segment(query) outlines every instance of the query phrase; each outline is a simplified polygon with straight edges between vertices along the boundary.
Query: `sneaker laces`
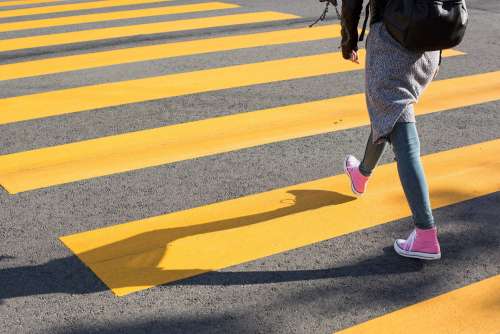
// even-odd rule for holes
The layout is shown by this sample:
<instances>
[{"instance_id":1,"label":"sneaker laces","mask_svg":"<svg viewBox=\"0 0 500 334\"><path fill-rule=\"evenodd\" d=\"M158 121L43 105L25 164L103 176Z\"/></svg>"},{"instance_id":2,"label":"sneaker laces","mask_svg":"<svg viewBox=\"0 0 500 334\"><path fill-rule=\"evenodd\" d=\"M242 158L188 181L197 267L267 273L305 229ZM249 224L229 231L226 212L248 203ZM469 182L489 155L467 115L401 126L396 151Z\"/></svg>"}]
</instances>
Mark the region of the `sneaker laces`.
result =
<instances>
[{"instance_id":1,"label":"sneaker laces","mask_svg":"<svg viewBox=\"0 0 500 334\"><path fill-rule=\"evenodd\" d=\"M416 239L416 229L414 229L405 242L405 250L410 251L413 247L413 245Z\"/></svg>"}]
</instances>

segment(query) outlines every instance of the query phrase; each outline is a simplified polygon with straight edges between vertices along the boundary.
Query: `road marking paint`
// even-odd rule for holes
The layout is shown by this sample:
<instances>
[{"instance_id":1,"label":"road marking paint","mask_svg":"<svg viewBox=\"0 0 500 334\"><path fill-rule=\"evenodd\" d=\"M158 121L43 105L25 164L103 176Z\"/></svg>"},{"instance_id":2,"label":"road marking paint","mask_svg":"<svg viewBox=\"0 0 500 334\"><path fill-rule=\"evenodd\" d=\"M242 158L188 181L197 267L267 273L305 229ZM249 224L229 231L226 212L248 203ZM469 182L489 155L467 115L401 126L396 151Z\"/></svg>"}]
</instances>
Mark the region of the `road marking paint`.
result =
<instances>
[{"instance_id":1,"label":"road marking paint","mask_svg":"<svg viewBox=\"0 0 500 334\"><path fill-rule=\"evenodd\" d=\"M355 200L350 195L350 188L345 175L340 175L183 211L62 237L61 241L87 265L116 295L121 296L158 285L183 279L311 244L396 220L410 215L397 175L397 166L393 163L379 167L370 184L370 189L362 198ZM500 190L500 139L422 157L427 172L433 207L438 208L489 194Z\"/></svg>"},{"instance_id":2,"label":"road marking paint","mask_svg":"<svg viewBox=\"0 0 500 334\"><path fill-rule=\"evenodd\" d=\"M391 334L404 333L408 334L431 333L450 334L463 333L486 334L498 334L500 329L500 274L490 278L413 305L388 314L337 333L342 334L381 333Z\"/></svg>"},{"instance_id":3,"label":"road marking paint","mask_svg":"<svg viewBox=\"0 0 500 334\"><path fill-rule=\"evenodd\" d=\"M89 140L0 156L0 184L10 193L15 193L149 167L241 149L249 147L368 125L369 121L363 94L354 95L220 117ZM500 71L490 73L456 78L433 82L425 92L416 108L417 115L421 115L493 101L500 100Z\"/></svg>"},{"instance_id":4,"label":"road marking paint","mask_svg":"<svg viewBox=\"0 0 500 334\"><path fill-rule=\"evenodd\" d=\"M209 2L205 3L162 7L133 10L129 10L104 13L81 15L35 20L4 23L0 23L0 32L4 32L20 30L35 29L87 23L106 22L114 20L121 20L135 18L140 18L156 16L198 12L237 8L240 5L217 2Z\"/></svg>"},{"instance_id":5,"label":"road marking paint","mask_svg":"<svg viewBox=\"0 0 500 334\"><path fill-rule=\"evenodd\" d=\"M272 12L259 12L255 13L250 13L188 19L141 24L88 30L70 32L55 34L36 36L8 39L0 45L0 52L60 45L109 39L163 33L221 27L254 23L270 22L275 21L293 19L298 18L295 15Z\"/></svg>"},{"instance_id":6,"label":"road marking paint","mask_svg":"<svg viewBox=\"0 0 500 334\"><path fill-rule=\"evenodd\" d=\"M319 55L291 58L196 71L111 83L94 85L15 97L0 99L0 124L4 124L21 121L66 114L133 103L185 95L287 80L358 70L364 67L344 60L340 53L328 53ZM455 56L463 54L453 50L445 50L443 56ZM361 62L364 57L364 50L360 50L360 56Z\"/></svg>"},{"instance_id":7,"label":"road marking paint","mask_svg":"<svg viewBox=\"0 0 500 334\"><path fill-rule=\"evenodd\" d=\"M126 6L143 4L165 2L169 2L173 0L109 0L105 1L97 1L67 4L56 5L43 7L29 8L16 9L0 11L0 18L8 18L32 15L61 13L65 12L83 10L96 9L109 8L111 9Z\"/></svg>"},{"instance_id":8,"label":"road marking paint","mask_svg":"<svg viewBox=\"0 0 500 334\"><path fill-rule=\"evenodd\" d=\"M121 64L199 54L281 44L295 43L340 37L340 25L327 25L310 28L304 28L281 30L258 33L180 42L169 43L147 46L76 55L0 65L0 80L7 80L86 69Z\"/></svg>"},{"instance_id":9,"label":"road marking paint","mask_svg":"<svg viewBox=\"0 0 500 334\"><path fill-rule=\"evenodd\" d=\"M8 1L0 2L0 8L4 7L17 6L19 5L38 4L52 3L62 1L60 0L16 0L14 1Z\"/></svg>"}]
</instances>

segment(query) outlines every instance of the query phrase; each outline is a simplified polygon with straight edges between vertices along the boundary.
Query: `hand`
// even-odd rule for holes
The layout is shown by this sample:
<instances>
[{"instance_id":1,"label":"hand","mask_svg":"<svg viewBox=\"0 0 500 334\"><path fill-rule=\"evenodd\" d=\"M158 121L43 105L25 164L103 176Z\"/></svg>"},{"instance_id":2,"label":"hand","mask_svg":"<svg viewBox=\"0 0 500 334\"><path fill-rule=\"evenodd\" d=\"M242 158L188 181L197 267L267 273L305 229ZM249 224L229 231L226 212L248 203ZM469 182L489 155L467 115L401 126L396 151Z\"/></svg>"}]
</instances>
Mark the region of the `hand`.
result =
<instances>
[{"instance_id":1,"label":"hand","mask_svg":"<svg viewBox=\"0 0 500 334\"><path fill-rule=\"evenodd\" d=\"M355 62L353 63L359 64L359 57L357 51L352 50L354 51L351 52L351 56L350 61Z\"/></svg>"}]
</instances>

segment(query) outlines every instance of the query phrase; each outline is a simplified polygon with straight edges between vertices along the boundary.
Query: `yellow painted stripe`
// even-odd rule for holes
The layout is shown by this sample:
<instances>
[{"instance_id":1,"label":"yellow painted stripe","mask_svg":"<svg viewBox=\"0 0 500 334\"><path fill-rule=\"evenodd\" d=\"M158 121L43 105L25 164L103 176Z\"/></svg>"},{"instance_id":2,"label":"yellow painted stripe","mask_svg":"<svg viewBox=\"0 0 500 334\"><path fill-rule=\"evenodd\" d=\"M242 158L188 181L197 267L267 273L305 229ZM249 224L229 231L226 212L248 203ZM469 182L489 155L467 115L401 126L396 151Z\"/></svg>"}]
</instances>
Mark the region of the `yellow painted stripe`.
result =
<instances>
[{"instance_id":1,"label":"yellow painted stripe","mask_svg":"<svg viewBox=\"0 0 500 334\"><path fill-rule=\"evenodd\" d=\"M402 309L372 320L357 326L336 333L339 334L357 334L374 333L397 334L403 333L408 334L434 333L445 334L471 333L476 334L500 334L500 274L485 280Z\"/></svg>"},{"instance_id":2,"label":"yellow painted stripe","mask_svg":"<svg viewBox=\"0 0 500 334\"><path fill-rule=\"evenodd\" d=\"M343 60L339 52L325 54L284 59L190 72L120 82L95 85L29 95L0 99L0 124L40 118L132 103L232 88L335 73L358 70L362 67L351 62ZM449 50L444 52L444 56L461 55L458 51ZM365 56L362 49L360 54L361 62Z\"/></svg>"},{"instance_id":3,"label":"yellow painted stripe","mask_svg":"<svg viewBox=\"0 0 500 334\"><path fill-rule=\"evenodd\" d=\"M110 8L125 6L163 2L168 2L173 0L108 0L104 1L97 1L58 5L42 7L30 8L16 9L0 11L0 18L6 18L24 16L30 15L47 14L59 13L73 11L93 9Z\"/></svg>"},{"instance_id":4,"label":"yellow painted stripe","mask_svg":"<svg viewBox=\"0 0 500 334\"><path fill-rule=\"evenodd\" d=\"M59 45L108 39L162 33L201 29L253 23L267 22L297 18L297 16L275 12L260 12L256 13L251 13L199 18L133 25L96 29L55 34L9 39L0 45L0 52Z\"/></svg>"},{"instance_id":5,"label":"yellow painted stripe","mask_svg":"<svg viewBox=\"0 0 500 334\"><path fill-rule=\"evenodd\" d=\"M363 94L349 96L245 113L118 135L0 156L0 184L11 194L86 179L170 163L178 161L246 148L259 145L367 125L369 122ZM468 106L500 99L500 72L491 73L433 82L425 93L416 109L419 115Z\"/></svg>"},{"instance_id":6,"label":"yellow painted stripe","mask_svg":"<svg viewBox=\"0 0 500 334\"><path fill-rule=\"evenodd\" d=\"M153 8L134 10L118 11L114 12L72 16L26 21L4 23L0 25L0 32L5 32L18 30L35 29L80 24L84 23L107 22L114 20L121 20L125 19L178 14L227 9L238 8L238 5L218 2L208 2L206 3L172 6Z\"/></svg>"},{"instance_id":7,"label":"yellow painted stripe","mask_svg":"<svg viewBox=\"0 0 500 334\"><path fill-rule=\"evenodd\" d=\"M349 195L350 191L347 179L344 174L224 202L63 237L62 242L70 249L117 295L121 296L157 285L178 280L271 255L407 217L410 213L400 186L395 165L391 164L379 167L370 184L370 190L361 198L356 200ZM438 208L492 193L500 190L500 139L423 157L431 192L433 207Z\"/></svg>"},{"instance_id":8,"label":"yellow painted stripe","mask_svg":"<svg viewBox=\"0 0 500 334\"><path fill-rule=\"evenodd\" d=\"M167 58L246 48L312 41L331 38L336 38L340 36L340 25L326 25L312 28L304 28L281 30L251 34L248 34L172 43L99 52L88 54L76 55L0 65L0 80L7 80L86 69L121 64Z\"/></svg>"},{"instance_id":9,"label":"yellow painted stripe","mask_svg":"<svg viewBox=\"0 0 500 334\"><path fill-rule=\"evenodd\" d=\"M5 7L23 5L42 4L49 3L58 2L62 0L16 0L14 1L6 1L0 2L0 8Z\"/></svg>"}]
</instances>

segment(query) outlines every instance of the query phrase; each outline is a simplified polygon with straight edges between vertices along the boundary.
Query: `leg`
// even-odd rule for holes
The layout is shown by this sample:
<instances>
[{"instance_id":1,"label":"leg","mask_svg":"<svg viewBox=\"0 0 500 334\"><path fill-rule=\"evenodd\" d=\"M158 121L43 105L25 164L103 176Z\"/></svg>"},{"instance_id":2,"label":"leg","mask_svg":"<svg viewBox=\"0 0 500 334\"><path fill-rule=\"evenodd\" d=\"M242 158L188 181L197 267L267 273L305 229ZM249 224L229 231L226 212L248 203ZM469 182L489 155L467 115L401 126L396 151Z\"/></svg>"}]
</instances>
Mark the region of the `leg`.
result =
<instances>
[{"instance_id":1,"label":"leg","mask_svg":"<svg viewBox=\"0 0 500 334\"><path fill-rule=\"evenodd\" d=\"M408 202L412 212L416 228L406 240L402 239L395 240L394 248L397 253L403 256L428 260L435 260L441 258L440 246L437 238L437 234L430 204L428 188L420 158L420 145L415 123L397 123L391 133L390 137L396 157L399 176Z\"/></svg>"},{"instance_id":2,"label":"leg","mask_svg":"<svg viewBox=\"0 0 500 334\"><path fill-rule=\"evenodd\" d=\"M359 170L362 175L369 177L374 169L378 163L387 145L386 141L378 144L374 144L372 140L372 134L371 132L366 145L364 157L359 167Z\"/></svg>"},{"instance_id":3,"label":"leg","mask_svg":"<svg viewBox=\"0 0 500 334\"><path fill-rule=\"evenodd\" d=\"M418 134L415 123L396 123L396 124L390 136L391 141L396 158L399 176L408 202L411 209L416 227L422 229L430 229L435 226L430 203L429 192L420 157L420 144Z\"/></svg>"},{"instance_id":4,"label":"leg","mask_svg":"<svg viewBox=\"0 0 500 334\"><path fill-rule=\"evenodd\" d=\"M351 181L351 186L352 192L356 195L362 195L365 191L368 179L379 160L386 147L386 142L378 144L373 144L372 138L372 134L370 134L365 151L363 162L361 163L352 155L347 156L344 163L344 169Z\"/></svg>"}]
</instances>

